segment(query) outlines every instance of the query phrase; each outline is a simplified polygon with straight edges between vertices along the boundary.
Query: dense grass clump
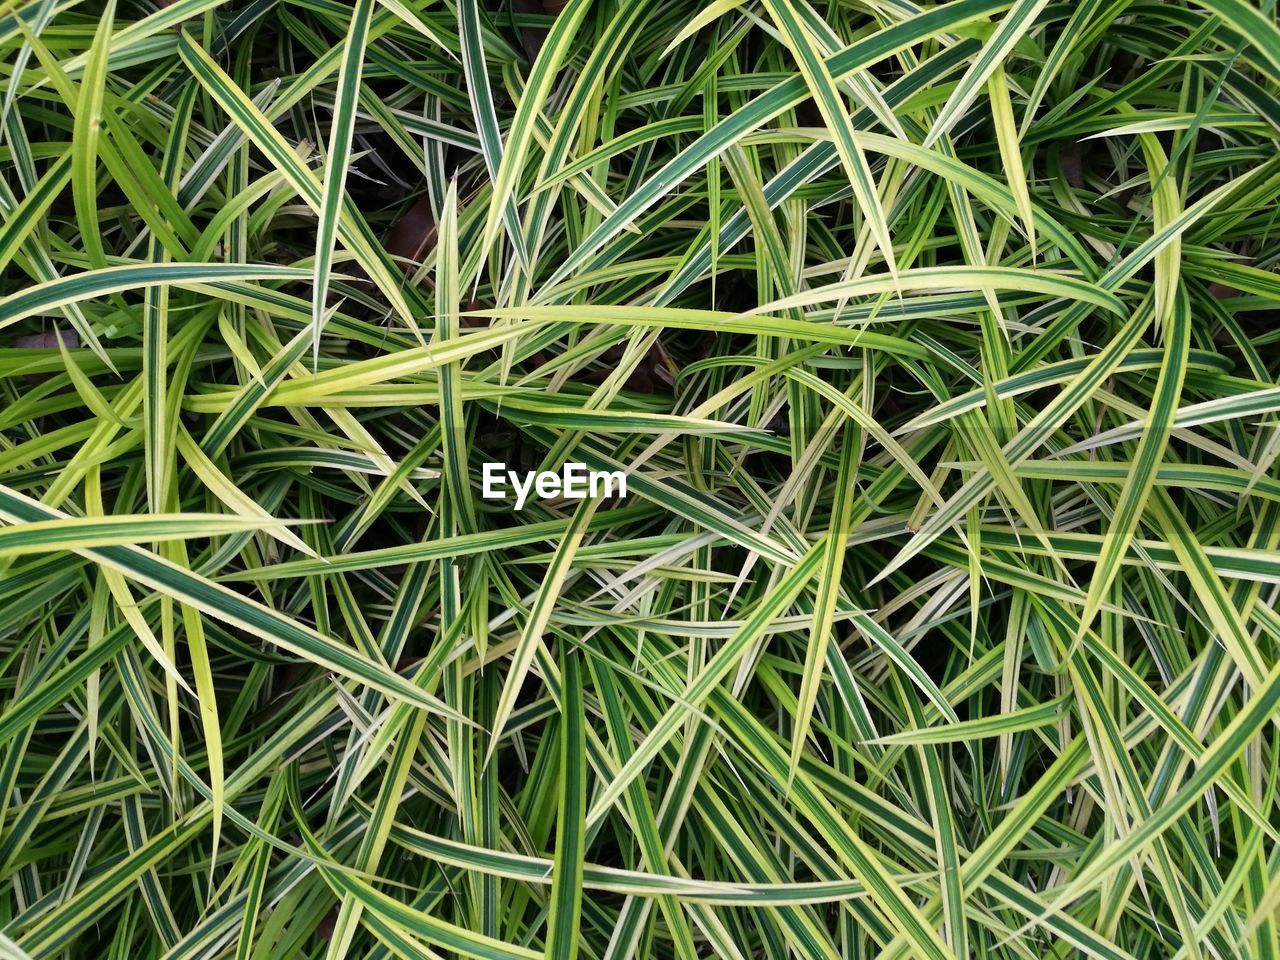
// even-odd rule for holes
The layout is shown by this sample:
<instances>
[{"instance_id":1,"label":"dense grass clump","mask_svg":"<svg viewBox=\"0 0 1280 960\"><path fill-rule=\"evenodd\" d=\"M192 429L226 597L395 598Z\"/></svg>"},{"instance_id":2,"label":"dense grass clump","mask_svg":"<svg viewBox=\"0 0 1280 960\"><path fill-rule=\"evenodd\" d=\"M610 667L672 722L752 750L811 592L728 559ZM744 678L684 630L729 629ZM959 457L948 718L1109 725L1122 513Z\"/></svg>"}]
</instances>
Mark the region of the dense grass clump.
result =
<instances>
[{"instance_id":1,"label":"dense grass clump","mask_svg":"<svg viewBox=\"0 0 1280 960\"><path fill-rule=\"evenodd\" d=\"M6 0L0 22L0 956L20 958L462 958L824 960L843 958L1272 958L1280 956L1280 470L1280 279L1280 37L1273 0L946 0L568 0ZM484 463L518 471L625 471L627 496L484 498Z\"/></svg>"}]
</instances>

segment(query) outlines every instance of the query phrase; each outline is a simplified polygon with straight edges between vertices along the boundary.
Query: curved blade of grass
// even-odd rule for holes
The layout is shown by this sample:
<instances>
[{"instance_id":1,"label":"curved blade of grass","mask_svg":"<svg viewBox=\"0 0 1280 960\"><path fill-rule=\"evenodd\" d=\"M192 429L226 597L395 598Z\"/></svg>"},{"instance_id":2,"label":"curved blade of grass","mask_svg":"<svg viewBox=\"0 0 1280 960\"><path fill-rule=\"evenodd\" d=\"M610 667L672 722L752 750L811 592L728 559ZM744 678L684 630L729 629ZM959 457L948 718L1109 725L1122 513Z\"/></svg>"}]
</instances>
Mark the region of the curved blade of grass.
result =
<instances>
[{"instance_id":1,"label":"curved blade of grass","mask_svg":"<svg viewBox=\"0 0 1280 960\"><path fill-rule=\"evenodd\" d=\"M307 271L282 266L205 263L139 263L86 271L50 280L0 298L0 328L31 316L51 315L66 305L122 291L160 285L190 285L235 282L249 280L290 280L309 275Z\"/></svg>"},{"instance_id":2,"label":"curved blade of grass","mask_svg":"<svg viewBox=\"0 0 1280 960\"><path fill-rule=\"evenodd\" d=\"M558 960L573 960L579 953L582 908L586 803L586 783L584 709L578 654L572 651L561 659L561 703L562 715L560 762L562 774L557 814L556 844L548 919L546 956Z\"/></svg>"},{"instance_id":3,"label":"curved blade of grass","mask_svg":"<svg viewBox=\"0 0 1280 960\"><path fill-rule=\"evenodd\" d=\"M881 205L879 191L864 153L855 138L852 125L833 78L813 39L804 27L791 0L764 0L764 5L782 33L832 137L838 154L859 206L867 220L876 243L892 277L898 273L887 217Z\"/></svg>"},{"instance_id":4,"label":"curved blade of grass","mask_svg":"<svg viewBox=\"0 0 1280 960\"><path fill-rule=\"evenodd\" d=\"M449 713L436 699L425 695L416 687L388 669L271 609L135 546L113 545L75 550L94 561L135 581L335 671L368 684L389 696L404 699L424 709ZM69 519L10 489L0 486L0 514L11 522L28 524Z\"/></svg>"},{"instance_id":5,"label":"curved blade of grass","mask_svg":"<svg viewBox=\"0 0 1280 960\"><path fill-rule=\"evenodd\" d=\"M552 610L570 570L576 552L600 503L599 497L583 500L571 518L535 598L512 656L512 662L497 703L484 765L488 765L507 725L526 677L543 642L543 638Z\"/></svg>"},{"instance_id":6,"label":"curved blade of grass","mask_svg":"<svg viewBox=\"0 0 1280 960\"><path fill-rule=\"evenodd\" d=\"M312 341L313 353L313 368L318 367L320 339L329 291L329 281L339 220L342 214L347 176L351 161L352 142L361 83L361 75L375 0L355 0L347 34L343 43L343 57L338 76L337 97L334 105L325 171L322 187L313 271Z\"/></svg>"}]
</instances>

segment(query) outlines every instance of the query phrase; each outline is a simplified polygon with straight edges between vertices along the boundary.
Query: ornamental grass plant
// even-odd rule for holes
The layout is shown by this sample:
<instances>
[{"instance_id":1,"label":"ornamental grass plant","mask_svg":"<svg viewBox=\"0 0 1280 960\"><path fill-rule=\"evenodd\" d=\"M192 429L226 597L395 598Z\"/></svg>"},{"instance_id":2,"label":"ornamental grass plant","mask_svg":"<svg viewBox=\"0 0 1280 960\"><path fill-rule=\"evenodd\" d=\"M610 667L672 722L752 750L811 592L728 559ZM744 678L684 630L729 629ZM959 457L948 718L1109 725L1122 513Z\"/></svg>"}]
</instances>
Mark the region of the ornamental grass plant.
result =
<instances>
[{"instance_id":1,"label":"ornamental grass plant","mask_svg":"<svg viewBox=\"0 0 1280 960\"><path fill-rule=\"evenodd\" d=\"M1280 385L1280 37L1274 0L711 0L0 0L0 956L8 958L631 960L1032 960L1221 960L1280 957ZM582 495L484 496L486 463L520 477L580 470L626 480Z\"/></svg>"}]
</instances>

